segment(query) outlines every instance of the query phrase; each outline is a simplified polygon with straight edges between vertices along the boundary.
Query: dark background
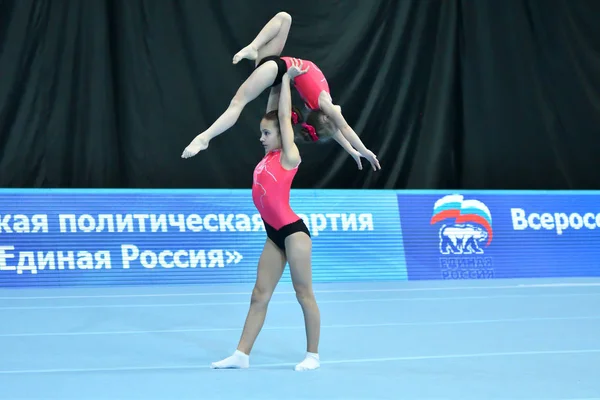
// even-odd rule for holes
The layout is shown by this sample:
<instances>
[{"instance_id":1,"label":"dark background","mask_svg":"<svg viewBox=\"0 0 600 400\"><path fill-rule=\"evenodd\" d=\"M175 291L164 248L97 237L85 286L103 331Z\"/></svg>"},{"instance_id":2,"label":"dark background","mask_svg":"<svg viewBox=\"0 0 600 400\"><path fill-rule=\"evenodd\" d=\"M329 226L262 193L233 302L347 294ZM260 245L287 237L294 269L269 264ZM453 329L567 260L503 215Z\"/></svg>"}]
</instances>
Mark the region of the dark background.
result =
<instances>
[{"instance_id":1,"label":"dark background","mask_svg":"<svg viewBox=\"0 0 600 400\"><path fill-rule=\"evenodd\" d=\"M179 158L186 145L224 111L235 92L254 67L249 61L233 66L231 60L279 10L291 13L293 24L284 54L316 61L328 78L334 99L367 146L379 156L383 171L357 170L353 160L336 144L301 146L304 161L293 186L297 188L414 188L599 189L600 181L600 1L594 0L257 0L0 0L0 187L147 188L250 188L253 168L263 155L257 126L266 106L267 92L247 106L236 126L211 142L208 150L187 161Z\"/></svg>"}]
</instances>

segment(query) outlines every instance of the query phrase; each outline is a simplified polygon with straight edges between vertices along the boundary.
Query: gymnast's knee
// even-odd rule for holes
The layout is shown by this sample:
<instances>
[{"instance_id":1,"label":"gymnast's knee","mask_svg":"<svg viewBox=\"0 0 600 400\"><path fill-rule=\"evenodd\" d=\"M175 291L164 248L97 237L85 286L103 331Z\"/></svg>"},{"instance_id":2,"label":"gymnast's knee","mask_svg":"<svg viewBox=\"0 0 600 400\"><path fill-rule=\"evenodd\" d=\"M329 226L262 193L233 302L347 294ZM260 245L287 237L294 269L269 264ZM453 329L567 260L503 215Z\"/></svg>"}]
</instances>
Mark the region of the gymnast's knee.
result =
<instances>
[{"instance_id":1,"label":"gymnast's knee","mask_svg":"<svg viewBox=\"0 0 600 400\"><path fill-rule=\"evenodd\" d=\"M258 307L266 307L268 304L272 296L272 291L259 285L255 285L255 286L252 292L251 299L251 305Z\"/></svg>"},{"instance_id":2,"label":"gymnast's knee","mask_svg":"<svg viewBox=\"0 0 600 400\"><path fill-rule=\"evenodd\" d=\"M295 294L298 301L301 306L313 305L316 301L314 293L312 289L311 285L305 285L302 284L298 285L294 285Z\"/></svg>"}]
</instances>

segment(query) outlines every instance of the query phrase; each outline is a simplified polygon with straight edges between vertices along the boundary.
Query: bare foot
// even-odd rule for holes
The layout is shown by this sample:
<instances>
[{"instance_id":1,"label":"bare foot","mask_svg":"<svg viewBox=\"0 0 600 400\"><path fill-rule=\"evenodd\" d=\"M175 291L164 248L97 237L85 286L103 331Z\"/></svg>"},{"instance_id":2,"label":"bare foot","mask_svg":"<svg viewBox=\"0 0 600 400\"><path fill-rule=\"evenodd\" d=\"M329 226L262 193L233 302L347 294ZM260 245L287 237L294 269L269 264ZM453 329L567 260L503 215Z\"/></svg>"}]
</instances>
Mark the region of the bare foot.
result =
<instances>
[{"instance_id":1,"label":"bare foot","mask_svg":"<svg viewBox=\"0 0 600 400\"><path fill-rule=\"evenodd\" d=\"M250 45L248 45L241 50L236 54L234 55L233 60L233 64L238 64L241 60L245 59L252 60L252 61L256 60L258 56L258 52L255 48Z\"/></svg>"},{"instance_id":2,"label":"bare foot","mask_svg":"<svg viewBox=\"0 0 600 400\"><path fill-rule=\"evenodd\" d=\"M208 140L200 134L194 138L192 142L185 148L183 154L182 152L181 158L189 158L195 156L199 152L208 148Z\"/></svg>"}]
</instances>

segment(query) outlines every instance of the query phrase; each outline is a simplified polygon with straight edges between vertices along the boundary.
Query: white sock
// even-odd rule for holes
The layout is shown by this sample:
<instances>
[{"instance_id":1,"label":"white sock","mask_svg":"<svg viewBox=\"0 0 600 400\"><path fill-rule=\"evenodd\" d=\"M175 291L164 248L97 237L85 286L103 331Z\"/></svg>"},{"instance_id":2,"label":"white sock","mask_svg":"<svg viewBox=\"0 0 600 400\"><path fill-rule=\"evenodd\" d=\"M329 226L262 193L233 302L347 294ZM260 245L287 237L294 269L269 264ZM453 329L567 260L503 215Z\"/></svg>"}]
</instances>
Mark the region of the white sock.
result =
<instances>
[{"instance_id":1,"label":"white sock","mask_svg":"<svg viewBox=\"0 0 600 400\"><path fill-rule=\"evenodd\" d=\"M319 355L316 353L312 353L308 352L306 355L305 359L300 363L296 365L295 370L298 371L303 371L312 370L316 369L320 367L320 362Z\"/></svg>"},{"instance_id":2,"label":"white sock","mask_svg":"<svg viewBox=\"0 0 600 400\"><path fill-rule=\"evenodd\" d=\"M249 355L246 354L238 350L236 350L233 355L222 360L211 364L211 368L216 369L234 369L249 368Z\"/></svg>"}]
</instances>

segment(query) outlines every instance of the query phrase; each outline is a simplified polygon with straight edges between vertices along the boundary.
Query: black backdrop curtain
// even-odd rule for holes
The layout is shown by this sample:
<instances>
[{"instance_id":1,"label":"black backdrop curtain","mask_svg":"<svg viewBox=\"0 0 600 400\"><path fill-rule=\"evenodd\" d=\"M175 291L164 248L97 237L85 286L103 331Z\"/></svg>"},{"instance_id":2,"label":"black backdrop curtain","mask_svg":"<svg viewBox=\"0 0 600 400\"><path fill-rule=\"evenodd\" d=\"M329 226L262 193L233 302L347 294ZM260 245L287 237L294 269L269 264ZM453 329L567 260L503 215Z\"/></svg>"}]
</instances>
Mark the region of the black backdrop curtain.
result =
<instances>
[{"instance_id":1,"label":"black backdrop curtain","mask_svg":"<svg viewBox=\"0 0 600 400\"><path fill-rule=\"evenodd\" d=\"M367 146L379 155L383 171L358 171L352 159L336 144L301 146L304 162L294 184L298 188L442 188L591 189L600 187L600 0L302 0L0 0L0 187L250 188L252 169L262 155L257 124L266 107L267 92L247 106L236 126L213 141L208 150L187 161L179 158L186 145L221 114L253 66L249 61L233 66L230 59L280 10L292 14L293 24L284 54L315 61L328 77L334 99Z\"/></svg>"}]
</instances>

